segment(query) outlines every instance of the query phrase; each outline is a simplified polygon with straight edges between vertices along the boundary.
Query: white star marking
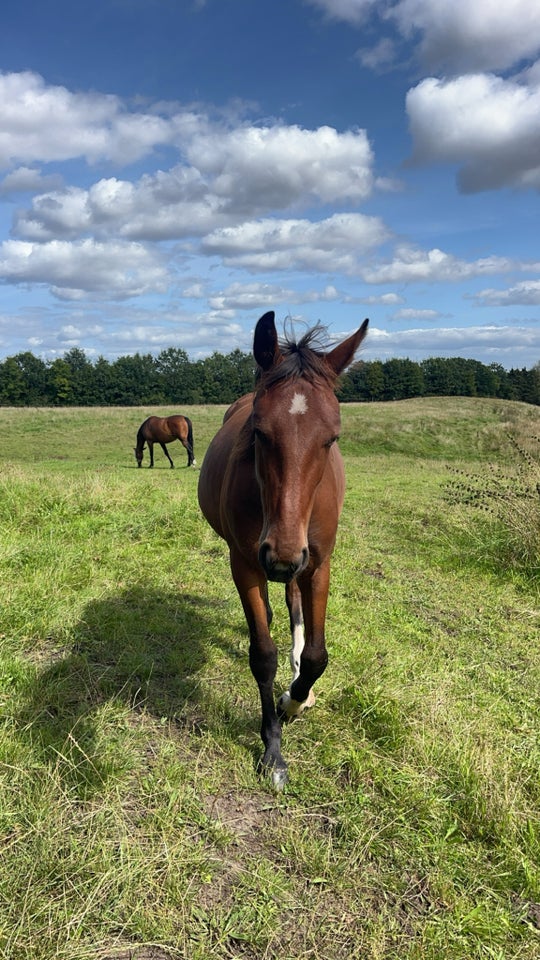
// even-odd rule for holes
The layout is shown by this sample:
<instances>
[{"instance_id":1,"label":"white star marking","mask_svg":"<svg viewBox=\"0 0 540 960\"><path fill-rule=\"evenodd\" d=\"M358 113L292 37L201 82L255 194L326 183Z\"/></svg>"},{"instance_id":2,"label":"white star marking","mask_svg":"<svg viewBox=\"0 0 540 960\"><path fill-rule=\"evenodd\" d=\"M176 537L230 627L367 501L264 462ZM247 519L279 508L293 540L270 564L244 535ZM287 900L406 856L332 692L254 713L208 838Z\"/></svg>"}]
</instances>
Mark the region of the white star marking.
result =
<instances>
[{"instance_id":1,"label":"white star marking","mask_svg":"<svg viewBox=\"0 0 540 960\"><path fill-rule=\"evenodd\" d=\"M305 414L308 408L306 399L305 395L299 393L295 393L292 399L291 405L289 409L289 413L294 415L299 414Z\"/></svg>"}]
</instances>

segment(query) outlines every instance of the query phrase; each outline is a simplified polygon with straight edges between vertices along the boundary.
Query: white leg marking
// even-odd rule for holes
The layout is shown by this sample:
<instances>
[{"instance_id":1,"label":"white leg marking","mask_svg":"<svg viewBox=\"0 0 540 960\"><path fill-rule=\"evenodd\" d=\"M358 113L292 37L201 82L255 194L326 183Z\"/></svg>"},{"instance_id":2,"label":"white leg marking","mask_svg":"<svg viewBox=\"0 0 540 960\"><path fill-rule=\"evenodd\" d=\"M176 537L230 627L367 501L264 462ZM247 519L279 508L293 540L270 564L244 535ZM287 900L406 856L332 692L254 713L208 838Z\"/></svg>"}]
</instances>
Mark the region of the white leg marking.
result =
<instances>
[{"instance_id":1,"label":"white leg marking","mask_svg":"<svg viewBox=\"0 0 540 960\"><path fill-rule=\"evenodd\" d=\"M289 691L284 692L280 697L278 706L280 711L286 714L287 717L291 718L300 716L304 710L313 706L315 702L315 695L311 689L306 700L302 702L297 701L292 698Z\"/></svg>"},{"instance_id":2,"label":"white leg marking","mask_svg":"<svg viewBox=\"0 0 540 960\"><path fill-rule=\"evenodd\" d=\"M304 634L304 628L302 623L294 625L292 637L292 644L290 652L290 662L292 673L292 678L291 683L299 677L300 669L300 662L301 654L303 650L305 641Z\"/></svg>"},{"instance_id":3,"label":"white leg marking","mask_svg":"<svg viewBox=\"0 0 540 960\"><path fill-rule=\"evenodd\" d=\"M292 637L292 644L290 652L290 661L292 673L291 685L296 680L300 673L300 660L305 640L303 623L299 623L294 626ZM291 718L298 716L307 708L311 707L315 702L315 696L311 689L308 696L304 702L295 701L291 696L290 689L281 695L278 706L281 711Z\"/></svg>"}]
</instances>

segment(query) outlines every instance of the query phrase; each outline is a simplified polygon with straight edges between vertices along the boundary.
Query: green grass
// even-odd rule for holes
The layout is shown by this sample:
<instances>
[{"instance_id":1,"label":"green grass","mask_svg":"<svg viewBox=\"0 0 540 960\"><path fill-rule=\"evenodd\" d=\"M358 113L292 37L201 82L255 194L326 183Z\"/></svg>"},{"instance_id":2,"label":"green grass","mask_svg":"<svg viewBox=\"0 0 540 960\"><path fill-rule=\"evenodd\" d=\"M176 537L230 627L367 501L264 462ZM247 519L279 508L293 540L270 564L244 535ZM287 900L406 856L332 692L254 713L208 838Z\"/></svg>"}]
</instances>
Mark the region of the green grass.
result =
<instances>
[{"instance_id":1,"label":"green grass","mask_svg":"<svg viewBox=\"0 0 540 960\"><path fill-rule=\"evenodd\" d=\"M511 470L514 456L508 433L520 441L538 431L538 410L521 404L453 398L344 406L341 446L346 460L348 491L335 555L327 627L330 664L318 685L315 709L284 728L284 753L290 764L290 784L279 797L255 773L260 752L258 695L248 667L246 627L228 569L227 550L200 517L196 495L198 471L185 468L187 457L178 443L171 448L174 472L157 447L154 470L137 470L132 450L138 425L153 409L0 410L0 957L4 960L200 960L234 958L414 960L535 960L540 954L540 695L538 582L530 568L498 561L482 515L444 496L451 468L482 473L492 462ZM288 629L281 587L272 584L273 630L280 647L279 688L288 684ZM195 407L181 410L193 419L198 463L225 408Z\"/></svg>"}]
</instances>

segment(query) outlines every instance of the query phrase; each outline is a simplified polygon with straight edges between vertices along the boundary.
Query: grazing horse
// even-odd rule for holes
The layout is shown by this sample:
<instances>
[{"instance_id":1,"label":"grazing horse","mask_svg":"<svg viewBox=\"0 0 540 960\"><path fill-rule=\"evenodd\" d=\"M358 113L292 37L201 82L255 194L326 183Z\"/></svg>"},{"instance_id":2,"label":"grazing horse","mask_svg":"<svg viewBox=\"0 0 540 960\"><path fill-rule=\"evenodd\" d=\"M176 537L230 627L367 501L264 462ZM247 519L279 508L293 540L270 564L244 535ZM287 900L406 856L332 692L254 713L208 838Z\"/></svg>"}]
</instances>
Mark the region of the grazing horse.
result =
<instances>
[{"instance_id":1,"label":"grazing horse","mask_svg":"<svg viewBox=\"0 0 540 960\"><path fill-rule=\"evenodd\" d=\"M266 313L256 324L253 351L258 368L254 392L238 399L226 412L223 424L209 446L200 473L198 494L201 510L213 529L229 544L231 572L242 603L250 634L249 662L259 689L262 712L261 736L265 748L260 767L270 777L275 788L281 790L287 779L287 765L281 754L281 719L298 715L314 702L312 687L328 665L324 633L331 558L344 496L344 471L342 458L336 442L340 432L340 412L335 387L338 376L351 362L367 331L368 320L352 335L326 353L320 348L321 327L309 331L297 342L278 340L273 312ZM273 687L277 666L277 650L269 631L272 615L268 593L268 580L284 583L292 641L290 656L292 678L289 690L281 695L276 709Z\"/></svg>"},{"instance_id":2,"label":"grazing horse","mask_svg":"<svg viewBox=\"0 0 540 960\"><path fill-rule=\"evenodd\" d=\"M186 449L188 454L188 461L187 466L195 466L192 424L190 418L180 415L173 415L168 417L149 416L138 429L136 445L134 449L138 467L142 466L143 453L145 442L148 446L150 457L149 468L154 466L153 448L154 442L159 443L170 463L172 469L174 465L165 445L178 439Z\"/></svg>"}]
</instances>

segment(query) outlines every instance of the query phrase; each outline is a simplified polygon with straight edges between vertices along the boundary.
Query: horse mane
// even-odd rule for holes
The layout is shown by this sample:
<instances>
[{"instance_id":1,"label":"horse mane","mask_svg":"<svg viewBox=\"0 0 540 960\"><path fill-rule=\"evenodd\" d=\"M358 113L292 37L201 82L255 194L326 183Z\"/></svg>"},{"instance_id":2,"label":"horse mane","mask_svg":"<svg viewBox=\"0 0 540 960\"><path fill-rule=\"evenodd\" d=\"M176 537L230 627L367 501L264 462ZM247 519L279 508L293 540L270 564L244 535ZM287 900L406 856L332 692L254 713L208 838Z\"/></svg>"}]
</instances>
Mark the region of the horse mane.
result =
<instances>
[{"instance_id":1,"label":"horse mane","mask_svg":"<svg viewBox=\"0 0 540 960\"><path fill-rule=\"evenodd\" d=\"M286 379L294 379L303 378L311 382L321 380L333 385L337 379L335 373L325 359L329 348L326 327L319 323L310 329L297 341L293 334L284 336L279 342L281 357L267 372L257 366L256 379L257 386L269 387Z\"/></svg>"}]
</instances>

